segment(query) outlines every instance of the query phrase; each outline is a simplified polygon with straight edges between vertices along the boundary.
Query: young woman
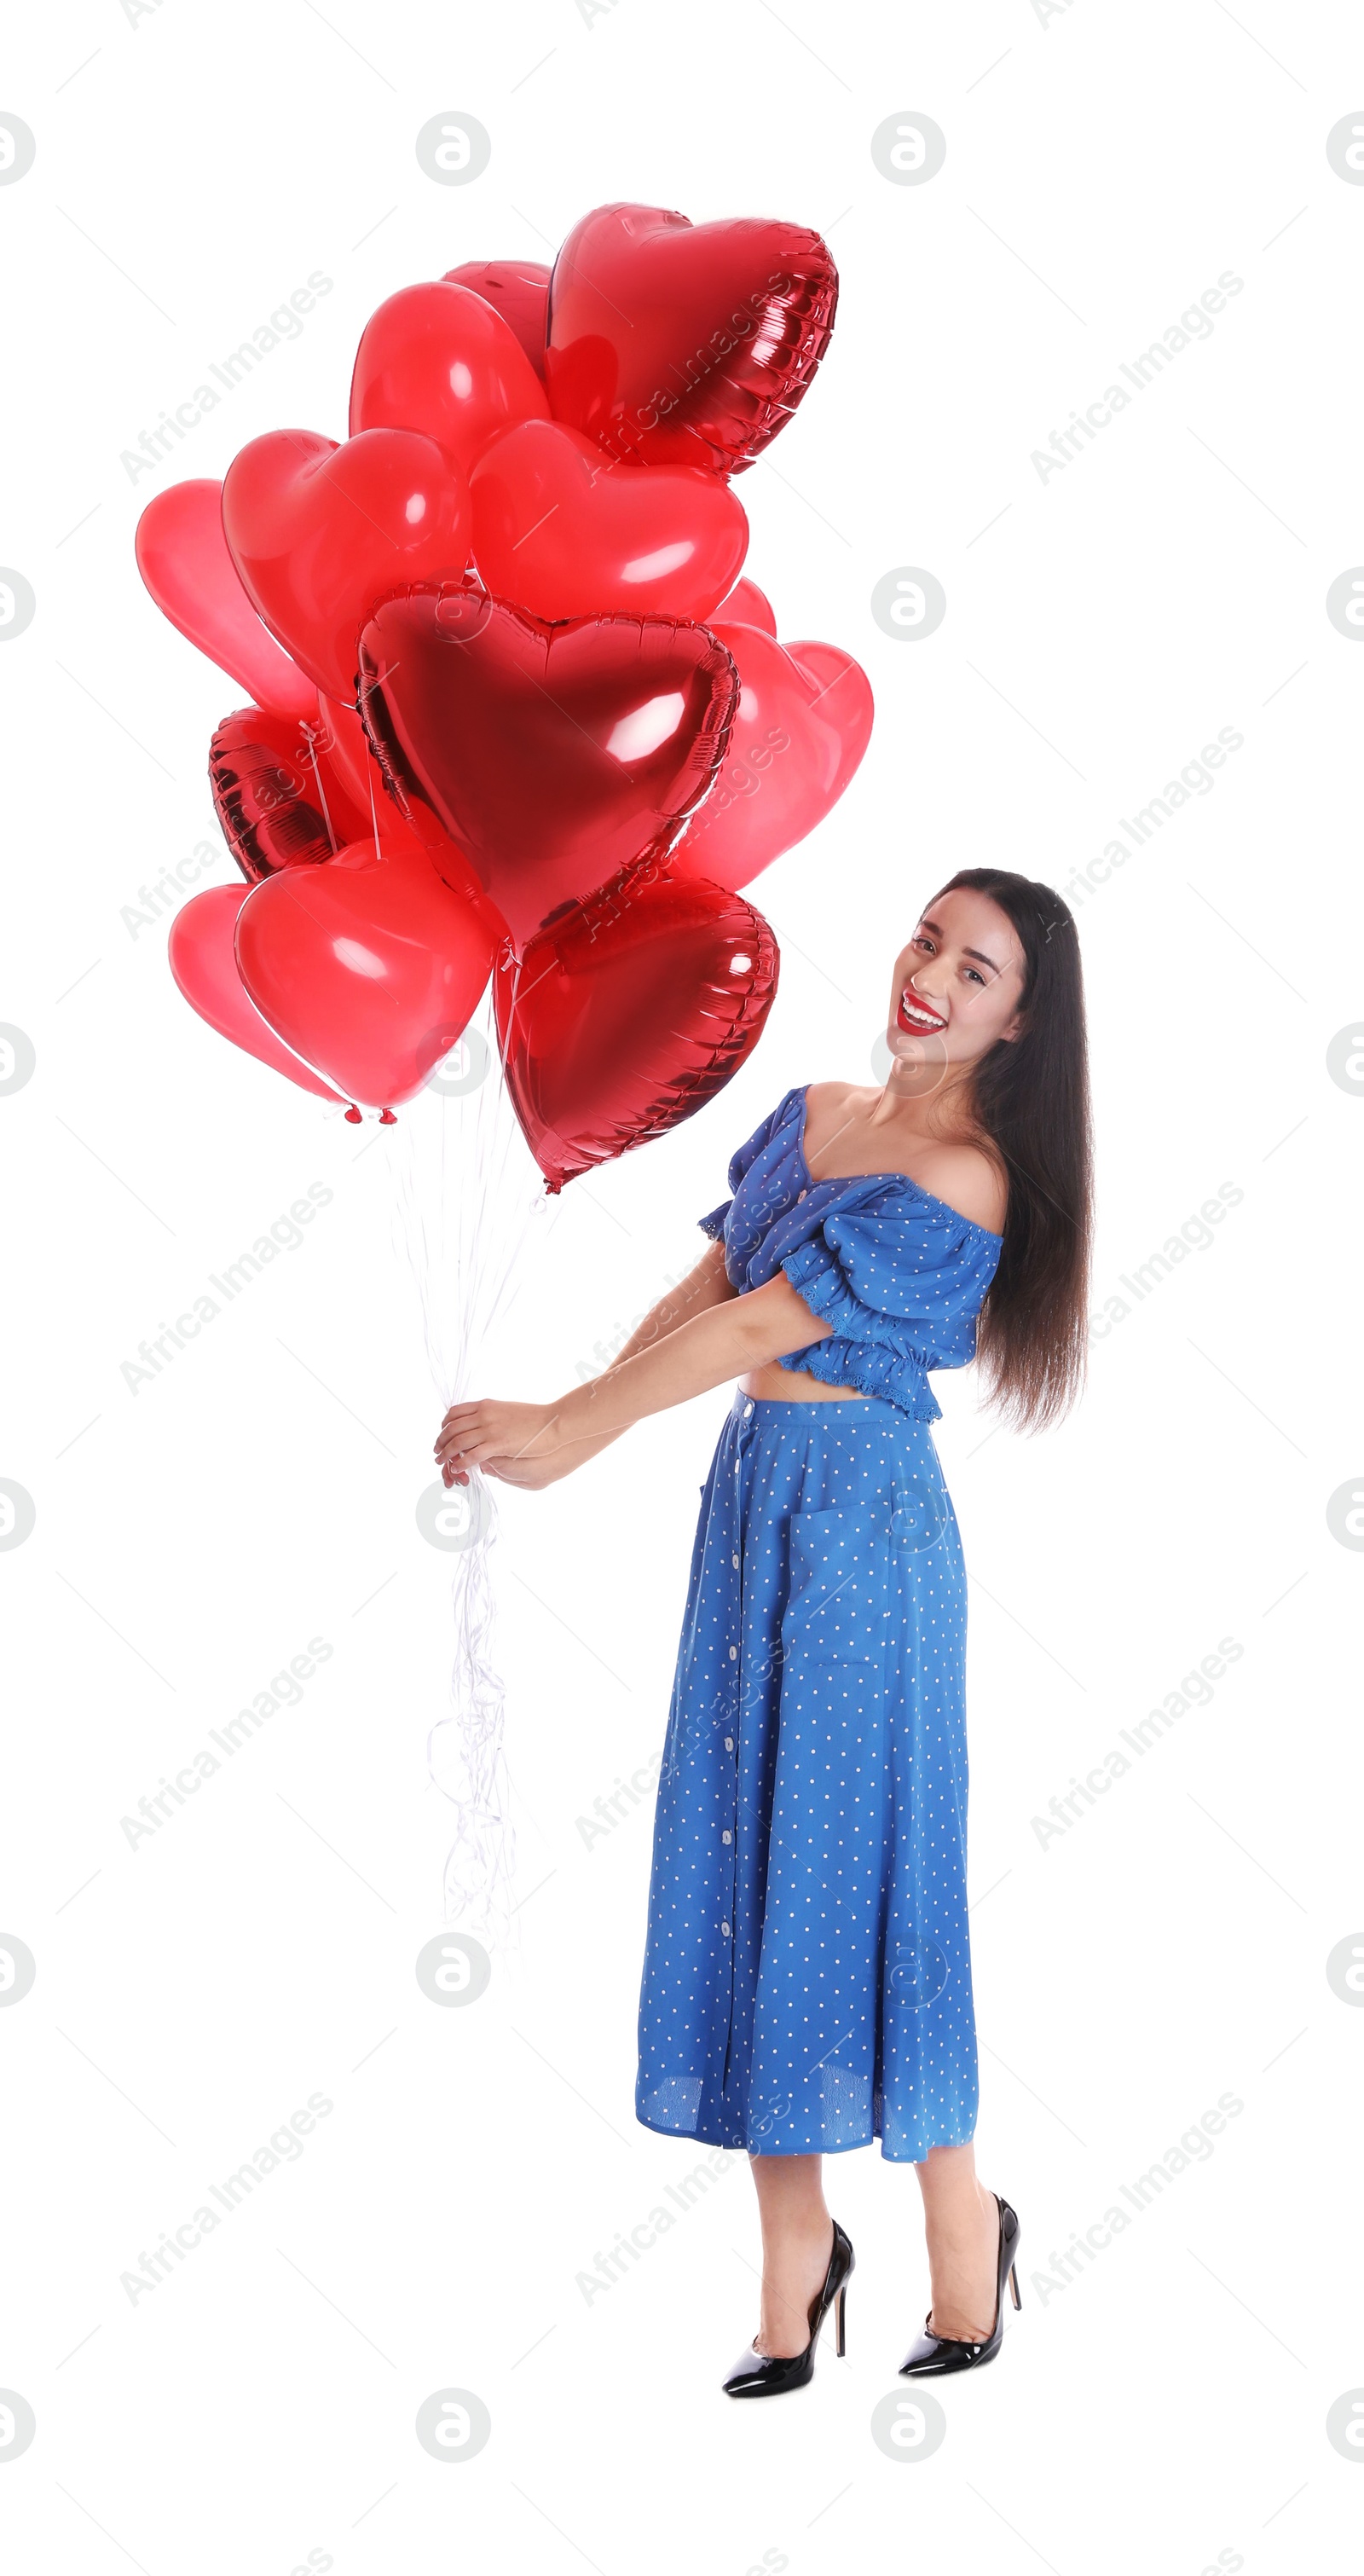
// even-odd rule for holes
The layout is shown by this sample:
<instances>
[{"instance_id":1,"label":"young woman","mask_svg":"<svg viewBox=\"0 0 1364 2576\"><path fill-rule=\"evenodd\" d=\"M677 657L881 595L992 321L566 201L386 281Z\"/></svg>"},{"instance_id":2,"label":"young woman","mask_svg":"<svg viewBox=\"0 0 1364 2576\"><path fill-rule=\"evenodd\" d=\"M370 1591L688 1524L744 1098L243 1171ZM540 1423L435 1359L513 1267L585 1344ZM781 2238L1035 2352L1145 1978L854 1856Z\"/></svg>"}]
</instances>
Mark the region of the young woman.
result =
<instances>
[{"instance_id":1,"label":"young woman","mask_svg":"<svg viewBox=\"0 0 1364 2576\"><path fill-rule=\"evenodd\" d=\"M928 1371L981 1359L991 1402L1018 1428L1054 1422L1078 1393L1084 1370L1090 1226L1090 1136L1082 977L1073 916L1051 888L1002 870L963 870L933 898L894 969L887 1036L893 1063L882 1089L825 1082L788 1092L730 1163L732 1197L700 1220L712 1245L602 1376L549 1405L476 1400L450 1408L435 1446L447 1484L479 1471L528 1488L553 1482L642 1418L740 1377L703 1492L659 1787L639 2025L638 2119L649 2128L749 2151L765 2259L758 2332L722 2384L734 2397L774 2394L807 2382L823 2317L835 2305L838 2351L853 2249L823 2199L820 2156L879 2141L885 2159L915 2164L923 2197L933 2302L902 2373L935 2376L987 2363L999 2351L1006 2280L1017 2306L1017 2215L974 2174L978 2087L966 1896L965 1574L955 1514L937 1462Z\"/></svg>"}]
</instances>

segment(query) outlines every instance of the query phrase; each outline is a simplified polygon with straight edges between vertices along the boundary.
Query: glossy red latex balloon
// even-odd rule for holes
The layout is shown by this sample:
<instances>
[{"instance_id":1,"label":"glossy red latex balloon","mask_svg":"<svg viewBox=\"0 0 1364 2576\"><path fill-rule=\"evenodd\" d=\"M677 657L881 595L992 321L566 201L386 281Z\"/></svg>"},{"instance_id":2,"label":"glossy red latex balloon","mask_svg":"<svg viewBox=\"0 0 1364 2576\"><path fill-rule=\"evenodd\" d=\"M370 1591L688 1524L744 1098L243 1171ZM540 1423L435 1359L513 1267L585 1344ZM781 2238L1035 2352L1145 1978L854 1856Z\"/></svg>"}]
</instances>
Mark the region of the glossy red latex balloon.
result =
<instances>
[{"instance_id":1,"label":"glossy red latex balloon","mask_svg":"<svg viewBox=\"0 0 1364 2576\"><path fill-rule=\"evenodd\" d=\"M711 880L733 889L747 885L780 854L805 837L837 801L863 758L872 727L873 703L869 681L855 661L832 645L796 643L785 648L760 630L725 623L712 628L731 653L741 676L741 696L724 763L706 800L690 821L673 857L679 873Z\"/></svg>"},{"instance_id":2,"label":"glossy red latex balloon","mask_svg":"<svg viewBox=\"0 0 1364 2576\"><path fill-rule=\"evenodd\" d=\"M690 464L730 473L747 466L778 432L806 392L830 336L837 302L837 271L824 241L813 231L776 221L738 219L693 226L680 212L619 202L592 212L570 232L555 261L550 288L546 379L553 416L596 437L612 455L643 464Z\"/></svg>"},{"instance_id":3,"label":"glossy red latex balloon","mask_svg":"<svg viewBox=\"0 0 1364 2576\"><path fill-rule=\"evenodd\" d=\"M206 888L182 906L172 921L167 945L171 972L180 991L200 1017L232 1043L314 1095L334 1100L342 1098L285 1045L256 1009L243 986L233 953L237 920L250 888L242 885Z\"/></svg>"},{"instance_id":4,"label":"glossy red latex balloon","mask_svg":"<svg viewBox=\"0 0 1364 2576\"><path fill-rule=\"evenodd\" d=\"M340 773L346 791L365 818L371 832L374 828L371 800L383 795L383 777L372 757L364 727L352 702L317 692L318 716L325 730L331 762Z\"/></svg>"},{"instance_id":5,"label":"glossy red latex balloon","mask_svg":"<svg viewBox=\"0 0 1364 2576\"><path fill-rule=\"evenodd\" d=\"M349 419L350 435L387 426L421 432L436 441L468 473L486 447L522 421L549 419L544 388L510 326L482 297L452 282L415 283L394 294L373 314L359 342L351 389Z\"/></svg>"},{"instance_id":6,"label":"glossy red latex balloon","mask_svg":"<svg viewBox=\"0 0 1364 2576\"><path fill-rule=\"evenodd\" d=\"M540 263L513 261L468 262L445 273L443 282L459 284L485 298L510 326L539 379L544 380L549 268Z\"/></svg>"},{"instance_id":7,"label":"glossy red latex balloon","mask_svg":"<svg viewBox=\"0 0 1364 2576\"><path fill-rule=\"evenodd\" d=\"M731 586L747 551L748 525L742 506L722 479L689 469L635 472L608 459L596 441L547 419L519 425L488 448L470 477L475 562L484 586L549 622L607 613L705 618Z\"/></svg>"},{"instance_id":8,"label":"glossy red latex balloon","mask_svg":"<svg viewBox=\"0 0 1364 2576\"><path fill-rule=\"evenodd\" d=\"M249 883L287 866L323 862L364 831L365 821L336 771L319 746L326 736L316 715L311 729L256 708L245 708L222 720L211 739L209 773L216 814L235 861Z\"/></svg>"},{"instance_id":9,"label":"glossy red latex balloon","mask_svg":"<svg viewBox=\"0 0 1364 2576\"><path fill-rule=\"evenodd\" d=\"M776 615L765 593L751 579L743 577L719 604L711 623L713 628L717 621L754 626L774 637L778 631Z\"/></svg>"},{"instance_id":10,"label":"glossy red latex balloon","mask_svg":"<svg viewBox=\"0 0 1364 2576\"><path fill-rule=\"evenodd\" d=\"M770 927L750 905L714 886L677 879L666 864L646 861L529 942L519 963L504 954L494 971L494 1002L509 1089L520 1123L553 1194L574 1176L670 1130L721 1090L756 1043L776 990L780 955Z\"/></svg>"},{"instance_id":11,"label":"glossy red latex balloon","mask_svg":"<svg viewBox=\"0 0 1364 2576\"><path fill-rule=\"evenodd\" d=\"M519 942L645 852L672 840L722 758L738 685L730 654L703 626L668 620L601 617L550 628L470 585L414 591L381 604L362 634L360 703L365 725L402 811L415 813L422 797L473 865Z\"/></svg>"},{"instance_id":12,"label":"glossy red latex balloon","mask_svg":"<svg viewBox=\"0 0 1364 2576\"><path fill-rule=\"evenodd\" d=\"M236 955L243 983L257 1007L286 1043L356 1103L389 1107L414 1095L461 1034L487 982L494 951L505 938L504 926L473 880L461 895L438 876L423 851L397 847L383 857L368 839L355 844L322 867L284 871L253 888L237 922Z\"/></svg>"},{"instance_id":13,"label":"glossy red latex balloon","mask_svg":"<svg viewBox=\"0 0 1364 2576\"><path fill-rule=\"evenodd\" d=\"M257 610L320 689L343 698L353 692L358 632L376 601L401 583L458 575L467 561L469 534L468 482L439 446L418 432L378 427L340 444L315 433L282 429L254 439L235 457L223 485L223 526L232 557Z\"/></svg>"},{"instance_id":14,"label":"glossy red latex balloon","mask_svg":"<svg viewBox=\"0 0 1364 2576\"><path fill-rule=\"evenodd\" d=\"M171 487L148 503L138 522L134 549L141 578L157 605L184 636L249 693L259 706L296 722L309 716L314 695L308 677L284 652L262 624L229 552L222 526L220 482L198 478Z\"/></svg>"}]
</instances>

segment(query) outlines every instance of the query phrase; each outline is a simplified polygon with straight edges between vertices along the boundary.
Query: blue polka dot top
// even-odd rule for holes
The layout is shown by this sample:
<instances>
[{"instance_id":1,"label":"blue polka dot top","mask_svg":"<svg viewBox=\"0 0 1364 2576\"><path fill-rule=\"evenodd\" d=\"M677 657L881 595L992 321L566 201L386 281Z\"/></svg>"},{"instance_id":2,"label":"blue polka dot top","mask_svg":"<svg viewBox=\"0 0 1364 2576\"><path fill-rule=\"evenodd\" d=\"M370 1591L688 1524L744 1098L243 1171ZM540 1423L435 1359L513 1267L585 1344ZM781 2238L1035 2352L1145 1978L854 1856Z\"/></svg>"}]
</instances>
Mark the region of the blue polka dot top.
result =
<instances>
[{"instance_id":1,"label":"blue polka dot top","mask_svg":"<svg viewBox=\"0 0 1364 2576\"><path fill-rule=\"evenodd\" d=\"M734 1156L728 1174L732 1196L698 1221L711 1238L724 1241L727 1275L739 1293L763 1285L781 1269L815 1315L832 1328L832 1337L783 1358L780 1365L892 1402L921 1423L942 1418L927 1371L968 1364L975 1355L977 1317L998 1264L1003 1238L969 1221L903 1173L880 1173L815 1181L804 1156L807 1087L792 1088Z\"/></svg>"}]
</instances>

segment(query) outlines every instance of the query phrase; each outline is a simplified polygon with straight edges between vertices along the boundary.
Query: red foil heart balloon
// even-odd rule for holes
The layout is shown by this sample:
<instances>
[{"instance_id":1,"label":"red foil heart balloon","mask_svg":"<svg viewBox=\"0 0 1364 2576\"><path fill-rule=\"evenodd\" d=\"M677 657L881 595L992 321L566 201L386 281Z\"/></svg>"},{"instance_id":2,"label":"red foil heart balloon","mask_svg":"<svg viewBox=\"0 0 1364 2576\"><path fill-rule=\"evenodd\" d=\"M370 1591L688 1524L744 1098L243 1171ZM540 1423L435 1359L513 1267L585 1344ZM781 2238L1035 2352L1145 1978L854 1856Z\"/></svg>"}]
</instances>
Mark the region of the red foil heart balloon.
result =
<instances>
[{"instance_id":1,"label":"red foil heart balloon","mask_svg":"<svg viewBox=\"0 0 1364 2576\"><path fill-rule=\"evenodd\" d=\"M382 426L421 432L437 442L468 473L487 446L523 421L549 419L544 388L511 328L483 297L450 281L415 284L394 294L373 314L359 342L351 389L349 421L351 435Z\"/></svg>"},{"instance_id":2,"label":"red foil heart balloon","mask_svg":"<svg viewBox=\"0 0 1364 2576\"><path fill-rule=\"evenodd\" d=\"M508 1086L521 1126L553 1195L572 1177L669 1131L720 1091L756 1043L776 991L780 958L774 935L753 907L716 886L675 878L667 864L650 860L628 872L528 943L520 963L504 953L494 971L494 1003Z\"/></svg>"},{"instance_id":3,"label":"red foil heart balloon","mask_svg":"<svg viewBox=\"0 0 1364 2576\"><path fill-rule=\"evenodd\" d=\"M550 269L541 263L512 261L469 262L444 273L444 282L461 285L485 298L510 326L539 379L544 380Z\"/></svg>"},{"instance_id":4,"label":"red foil heart balloon","mask_svg":"<svg viewBox=\"0 0 1364 2576\"><path fill-rule=\"evenodd\" d=\"M256 437L234 459L223 485L222 520L231 555L257 611L319 688L344 699L354 691L357 634L376 601L402 582L457 576L468 561L469 507L466 478L433 441L417 432L379 427L341 444L311 432L283 430Z\"/></svg>"},{"instance_id":5,"label":"red foil heart balloon","mask_svg":"<svg viewBox=\"0 0 1364 2576\"><path fill-rule=\"evenodd\" d=\"M199 1016L232 1043L312 1094L332 1100L343 1099L288 1048L257 1010L243 986L233 951L237 921L250 889L241 885L206 888L183 905L172 921L168 944L169 967L179 990Z\"/></svg>"},{"instance_id":6,"label":"red foil heart balloon","mask_svg":"<svg viewBox=\"0 0 1364 2576\"><path fill-rule=\"evenodd\" d=\"M215 809L228 846L244 877L252 884L284 867L325 861L364 831L367 823L322 747L327 737L316 711L311 729L254 707L237 710L218 726L211 740L209 774Z\"/></svg>"},{"instance_id":7,"label":"red foil heart balloon","mask_svg":"<svg viewBox=\"0 0 1364 2576\"><path fill-rule=\"evenodd\" d=\"M388 1108L414 1095L459 1037L480 997L505 927L472 879L462 895L440 879L423 851L403 845L382 856L371 839L355 844L321 867L288 870L251 889L236 926L236 956L243 983L257 1008L289 1046L354 1102Z\"/></svg>"},{"instance_id":8,"label":"red foil heart balloon","mask_svg":"<svg viewBox=\"0 0 1364 2576\"><path fill-rule=\"evenodd\" d=\"M813 231L781 222L739 219L694 226L680 213L637 204L612 204L592 212L569 234L555 261L550 288L546 381L554 417L593 436L614 456L641 464L689 464L732 473L748 465L780 430L807 390L834 326L838 276L827 246Z\"/></svg>"},{"instance_id":9,"label":"red foil heart balloon","mask_svg":"<svg viewBox=\"0 0 1364 2576\"><path fill-rule=\"evenodd\" d=\"M796 643L785 647L756 628L723 623L712 629L732 654L740 675L741 693L726 756L711 793L691 819L673 855L678 873L710 879L736 891L809 833L837 801L861 762L871 731L874 711L870 683L856 662L833 645Z\"/></svg>"},{"instance_id":10,"label":"red foil heart balloon","mask_svg":"<svg viewBox=\"0 0 1364 2576\"><path fill-rule=\"evenodd\" d=\"M312 709L313 685L266 630L232 560L222 528L222 483L196 478L173 486L148 503L138 522L135 542L136 560L144 584L161 611L196 647L247 691L259 706L294 722L308 717Z\"/></svg>"},{"instance_id":11,"label":"red foil heart balloon","mask_svg":"<svg viewBox=\"0 0 1364 2576\"><path fill-rule=\"evenodd\" d=\"M361 636L360 713L401 811L411 815L422 797L473 865L519 943L645 853L667 845L702 794L723 754L737 693L737 676L728 651L702 625L658 619L596 618L550 628L470 585L414 590L381 604Z\"/></svg>"},{"instance_id":12,"label":"red foil heart balloon","mask_svg":"<svg viewBox=\"0 0 1364 2576\"><path fill-rule=\"evenodd\" d=\"M638 473L607 458L596 441L547 419L527 422L489 446L470 477L474 557L484 586L549 622L606 613L705 618L732 585L747 550L748 524L742 506L721 479L686 468Z\"/></svg>"}]
</instances>

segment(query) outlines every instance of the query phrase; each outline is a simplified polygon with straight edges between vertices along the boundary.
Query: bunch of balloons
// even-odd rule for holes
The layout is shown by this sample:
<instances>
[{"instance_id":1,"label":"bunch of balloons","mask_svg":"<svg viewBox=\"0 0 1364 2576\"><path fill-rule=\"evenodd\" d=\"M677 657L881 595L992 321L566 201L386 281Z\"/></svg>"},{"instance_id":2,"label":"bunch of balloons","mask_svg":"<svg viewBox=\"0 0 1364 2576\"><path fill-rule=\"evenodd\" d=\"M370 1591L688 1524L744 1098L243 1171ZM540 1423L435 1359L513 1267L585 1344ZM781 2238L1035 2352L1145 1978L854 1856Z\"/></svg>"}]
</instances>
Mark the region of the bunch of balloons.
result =
<instances>
[{"instance_id":1,"label":"bunch of balloons","mask_svg":"<svg viewBox=\"0 0 1364 2576\"><path fill-rule=\"evenodd\" d=\"M739 892L830 809L863 757L873 713L865 674L834 645L778 642L769 601L742 573L749 528L731 482L776 435L807 390L834 326L837 272L819 235L778 221L736 220L697 225L668 210L614 203L579 222L552 265L474 263L394 293L369 320L356 353L346 440L286 428L252 439L219 482L181 482L148 505L137 529L137 563L156 604L253 699L218 725L209 752L215 808L245 885L201 891L176 916L169 957L180 991L213 1027L308 1090L391 1117L451 1051L491 979L509 1095L549 1187L671 1127L716 1093L756 1042L776 988L779 954L769 926Z\"/></svg>"}]
</instances>

